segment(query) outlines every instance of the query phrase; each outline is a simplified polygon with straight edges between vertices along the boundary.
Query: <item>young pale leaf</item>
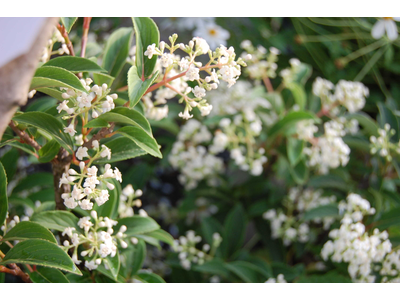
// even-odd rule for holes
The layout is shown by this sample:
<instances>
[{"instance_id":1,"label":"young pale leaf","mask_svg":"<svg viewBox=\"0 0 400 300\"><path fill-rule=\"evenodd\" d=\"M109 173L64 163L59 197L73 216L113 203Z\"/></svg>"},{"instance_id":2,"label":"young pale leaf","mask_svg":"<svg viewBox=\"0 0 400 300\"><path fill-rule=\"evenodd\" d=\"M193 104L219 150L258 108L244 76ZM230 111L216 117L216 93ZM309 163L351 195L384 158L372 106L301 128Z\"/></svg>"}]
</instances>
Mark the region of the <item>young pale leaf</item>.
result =
<instances>
[{"instance_id":1,"label":"young pale leaf","mask_svg":"<svg viewBox=\"0 0 400 300\"><path fill-rule=\"evenodd\" d=\"M41 239L58 244L54 236L48 229L37 223L29 221L24 221L19 223L14 227L5 235L1 241L16 240L37 239Z\"/></svg>"},{"instance_id":2,"label":"young pale leaf","mask_svg":"<svg viewBox=\"0 0 400 300\"><path fill-rule=\"evenodd\" d=\"M0 163L0 225L2 226L5 222L8 210L8 206L7 189L7 177L2 163Z\"/></svg>"},{"instance_id":3,"label":"young pale leaf","mask_svg":"<svg viewBox=\"0 0 400 300\"><path fill-rule=\"evenodd\" d=\"M34 240L29 240L21 241L8 251L3 259L0 263L1 265L5 265L13 263L29 264L42 266L60 269L69 272L81 275L80 270L75 265L67 253L64 252L58 245L48 241L39 239Z\"/></svg>"},{"instance_id":4,"label":"young pale leaf","mask_svg":"<svg viewBox=\"0 0 400 300\"><path fill-rule=\"evenodd\" d=\"M45 280L51 283L68 283L70 282L67 278L62 272L57 269L55 269L44 267L38 267L36 270L36 272L42 276Z\"/></svg>"},{"instance_id":5,"label":"young pale leaf","mask_svg":"<svg viewBox=\"0 0 400 300\"><path fill-rule=\"evenodd\" d=\"M132 33L132 28L120 28L113 32L108 39L105 50L102 63L102 67L108 71L108 74L115 78L120 72L125 63L129 53L131 43Z\"/></svg>"},{"instance_id":6,"label":"young pale leaf","mask_svg":"<svg viewBox=\"0 0 400 300\"><path fill-rule=\"evenodd\" d=\"M159 72L159 71L155 72L151 77L142 81L141 76L140 78L136 66L133 66L129 69L128 74L128 88L129 98L130 102L129 105L131 108L135 106L140 100L147 90L153 83L158 76Z\"/></svg>"},{"instance_id":7,"label":"young pale leaf","mask_svg":"<svg viewBox=\"0 0 400 300\"><path fill-rule=\"evenodd\" d=\"M136 215L135 216L123 218L118 220L118 224L114 227L114 231L117 232L122 225L126 225L127 229L125 233L126 235L131 236L137 234L142 234L154 231L160 229L160 227L157 223L156 221L149 217L144 217Z\"/></svg>"},{"instance_id":8,"label":"young pale leaf","mask_svg":"<svg viewBox=\"0 0 400 300\"><path fill-rule=\"evenodd\" d=\"M69 134L65 134L63 130L65 126L57 119L49 114L41 112L26 112L28 113L19 114L14 116L13 119L15 121L33 126L42 130L53 137L56 141L70 153L72 153L73 145L72 139Z\"/></svg>"},{"instance_id":9,"label":"young pale leaf","mask_svg":"<svg viewBox=\"0 0 400 300\"><path fill-rule=\"evenodd\" d=\"M49 229L60 231L64 231L66 227L74 227L79 233L80 229L77 225L79 219L75 215L70 212L66 211L45 211L33 214L30 220L39 224Z\"/></svg>"},{"instance_id":10,"label":"young pale leaf","mask_svg":"<svg viewBox=\"0 0 400 300\"><path fill-rule=\"evenodd\" d=\"M139 78L145 79L152 75L157 61L157 56L155 55L150 59L143 54L147 49L147 47L153 44L158 47L160 39L160 34L157 26L154 21L150 18L146 17L133 17L132 19L136 36L136 59L135 61Z\"/></svg>"},{"instance_id":11,"label":"young pale leaf","mask_svg":"<svg viewBox=\"0 0 400 300\"><path fill-rule=\"evenodd\" d=\"M107 71L101 67L95 62L89 59L75 56L61 56L50 60L41 66L43 67L48 66L52 66L62 68L67 70L73 73L87 72L100 73L107 73Z\"/></svg>"},{"instance_id":12,"label":"young pale leaf","mask_svg":"<svg viewBox=\"0 0 400 300\"><path fill-rule=\"evenodd\" d=\"M86 90L78 78L71 72L63 68L52 66L42 66L37 69L31 82L30 90L35 89L41 88L56 87L65 87L73 89L79 90L86 93Z\"/></svg>"},{"instance_id":13,"label":"young pale leaf","mask_svg":"<svg viewBox=\"0 0 400 300\"><path fill-rule=\"evenodd\" d=\"M110 160L107 159L107 157L96 160L96 163L111 163L124 160L130 159L139 156L147 154L147 152L142 149L134 142L130 139L125 137L118 137L104 144L111 150L112 155Z\"/></svg>"},{"instance_id":14,"label":"young pale leaf","mask_svg":"<svg viewBox=\"0 0 400 300\"><path fill-rule=\"evenodd\" d=\"M148 153L156 157L162 158L162 155L160 151L157 143L155 139L144 130L142 128L131 126L126 126L117 130L116 132L130 139L137 144L137 145Z\"/></svg>"},{"instance_id":15,"label":"young pale leaf","mask_svg":"<svg viewBox=\"0 0 400 300\"><path fill-rule=\"evenodd\" d=\"M79 18L75 17L62 17L60 18L63 25L68 33L69 33L72 27L77 20Z\"/></svg>"},{"instance_id":16,"label":"young pale leaf","mask_svg":"<svg viewBox=\"0 0 400 300\"><path fill-rule=\"evenodd\" d=\"M39 162L45 163L51 161L58 153L60 148L60 144L55 140L53 139L46 143L39 151Z\"/></svg>"}]
</instances>

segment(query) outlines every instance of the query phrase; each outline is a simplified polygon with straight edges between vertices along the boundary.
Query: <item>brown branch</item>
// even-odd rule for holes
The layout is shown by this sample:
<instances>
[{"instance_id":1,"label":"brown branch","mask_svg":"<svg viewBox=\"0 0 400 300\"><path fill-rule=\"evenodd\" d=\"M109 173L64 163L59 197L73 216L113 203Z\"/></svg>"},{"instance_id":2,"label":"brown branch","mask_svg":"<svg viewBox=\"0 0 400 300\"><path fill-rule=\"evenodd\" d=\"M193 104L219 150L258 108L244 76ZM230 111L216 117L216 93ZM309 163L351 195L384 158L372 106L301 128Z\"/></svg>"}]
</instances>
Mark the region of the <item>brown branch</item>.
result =
<instances>
[{"instance_id":1,"label":"brown branch","mask_svg":"<svg viewBox=\"0 0 400 300\"><path fill-rule=\"evenodd\" d=\"M81 46L81 57L85 57L85 53L87 42L88 35L90 24L92 17L84 17L83 26L83 30Z\"/></svg>"},{"instance_id":2,"label":"brown branch","mask_svg":"<svg viewBox=\"0 0 400 300\"><path fill-rule=\"evenodd\" d=\"M32 282L28 274L23 272L17 265L13 263L14 264L9 264L9 266L10 268L0 265L0 272L3 273L7 273L12 275L21 277L22 280L27 283L32 283Z\"/></svg>"},{"instance_id":3,"label":"brown branch","mask_svg":"<svg viewBox=\"0 0 400 300\"><path fill-rule=\"evenodd\" d=\"M75 56L75 55L72 43L69 38L68 33L64 26L60 24L57 24L57 29L58 29L65 40L66 44L71 56Z\"/></svg>"},{"instance_id":4,"label":"brown branch","mask_svg":"<svg viewBox=\"0 0 400 300\"><path fill-rule=\"evenodd\" d=\"M32 138L24 131L22 131L16 126L12 120L11 120L9 124L9 125L16 134L27 144L31 146L37 150L38 152L41 148L41 146Z\"/></svg>"},{"instance_id":5,"label":"brown branch","mask_svg":"<svg viewBox=\"0 0 400 300\"><path fill-rule=\"evenodd\" d=\"M93 148L92 142L96 140L100 141L99 140L106 137L111 134L112 134L115 126L115 123L110 123L110 127L106 128L102 128L99 132L93 135L91 139L85 142L82 146L82 147L86 147L89 149Z\"/></svg>"},{"instance_id":6,"label":"brown branch","mask_svg":"<svg viewBox=\"0 0 400 300\"><path fill-rule=\"evenodd\" d=\"M264 85L266 86L267 90L269 93L273 93L274 91L274 89L269 78L268 77L264 77L266 78L263 78Z\"/></svg>"}]
</instances>

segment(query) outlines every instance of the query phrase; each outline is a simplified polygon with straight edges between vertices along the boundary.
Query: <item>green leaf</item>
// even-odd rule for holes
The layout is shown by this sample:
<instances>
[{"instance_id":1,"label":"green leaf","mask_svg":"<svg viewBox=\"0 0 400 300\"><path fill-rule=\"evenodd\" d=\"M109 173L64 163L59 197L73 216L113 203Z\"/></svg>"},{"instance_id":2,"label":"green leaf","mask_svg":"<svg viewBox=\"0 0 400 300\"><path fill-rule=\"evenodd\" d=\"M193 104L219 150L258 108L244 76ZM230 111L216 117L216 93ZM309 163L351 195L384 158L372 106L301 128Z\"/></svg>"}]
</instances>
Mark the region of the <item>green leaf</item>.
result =
<instances>
[{"instance_id":1,"label":"green leaf","mask_svg":"<svg viewBox=\"0 0 400 300\"><path fill-rule=\"evenodd\" d=\"M296 165L302 157L303 152L304 142L303 140L295 139L297 138L288 137L287 140L287 153L289 161L292 166Z\"/></svg>"},{"instance_id":2,"label":"green leaf","mask_svg":"<svg viewBox=\"0 0 400 300\"><path fill-rule=\"evenodd\" d=\"M24 111L26 112L31 111L40 111L44 112L49 109L57 105L57 100L51 97L43 97L41 98L36 100L32 103L28 105ZM60 92L60 96L62 99L61 95L63 93L59 90L58 91Z\"/></svg>"},{"instance_id":3,"label":"green leaf","mask_svg":"<svg viewBox=\"0 0 400 300\"><path fill-rule=\"evenodd\" d=\"M284 117L271 127L268 134L270 138L274 137L276 134L284 132L289 128L297 123L298 121L311 119L316 121L317 122L321 121L320 120L320 119L316 117L316 115L310 112L304 111L294 111L290 112Z\"/></svg>"},{"instance_id":4,"label":"green leaf","mask_svg":"<svg viewBox=\"0 0 400 300\"><path fill-rule=\"evenodd\" d=\"M143 264L146 257L146 246L144 241L143 240L139 240L139 241L134 247L133 253L131 255L132 261L130 265L131 270L131 276L135 274L141 269Z\"/></svg>"},{"instance_id":5,"label":"green leaf","mask_svg":"<svg viewBox=\"0 0 400 300\"><path fill-rule=\"evenodd\" d=\"M78 18L76 17L62 17L60 18L63 25L68 33L69 33L72 27Z\"/></svg>"},{"instance_id":6,"label":"green leaf","mask_svg":"<svg viewBox=\"0 0 400 300\"><path fill-rule=\"evenodd\" d=\"M90 128L91 126L91 122L97 122L98 119L104 120L108 122L113 122L127 124L140 128L147 132L150 135L152 135L151 127L149 123L145 117L139 112L133 109L122 107L117 107L111 111L101 115L97 118L90 121L83 127Z\"/></svg>"},{"instance_id":7,"label":"green leaf","mask_svg":"<svg viewBox=\"0 0 400 300\"><path fill-rule=\"evenodd\" d=\"M35 73L30 86L30 90L35 89L41 88L58 87L65 87L81 91L86 93L86 90L80 81L77 76L76 76L71 72L65 69L53 66L44 66L38 68Z\"/></svg>"},{"instance_id":8,"label":"green leaf","mask_svg":"<svg viewBox=\"0 0 400 300\"><path fill-rule=\"evenodd\" d=\"M96 160L96 163L111 163L129 159L143 155L147 154L147 152L143 150L134 142L130 139L125 137L118 137L104 144L111 150L112 155L110 161L106 158L101 158Z\"/></svg>"},{"instance_id":9,"label":"green leaf","mask_svg":"<svg viewBox=\"0 0 400 300\"><path fill-rule=\"evenodd\" d=\"M7 177L2 163L0 163L0 226L2 226L5 222L8 210L7 186Z\"/></svg>"},{"instance_id":10,"label":"green leaf","mask_svg":"<svg viewBox=\"0 0 400 300\"><path fill-rule=\"evenodd\" d=\"M345 181L345 180L338 176L333 174L329 174L325 175L322 175L311 177L308 183L308 187L328 189L331 188L337 189L343 191L347 193L347 192L352 189L350 188L350 184Z\"/></svg>"},{"instance_id":11,"label":"green leaf","mask_svg":"<svg viewBox=\"0 0 400 300\"><path fill-rule=\"evenodd\" d=\"M51 161L58 153L60 148L60 144L55 140L53 139L46 143L39 151L39 162L44 163Z\"/></svg>"},{"instance_id":12,"label":"green leaf","mask_svg":"<svg viewBox=\"0 0 400 300\"><path fill-rule=\"evenodd\" d=\"M147 90L153 83L159 75L159 71L155 72L151 77L142 81L141 76L140 78L138 74L137 67L133 66L129 69L128 74L128 90L130 103L129 105L131 108L135 106L140 100L143 96Z\"/></svg>"},{"instance_id":13,"label":"green leaf","mask_svg":"<svg viewBox=\"0 0 400 300\"><path fill-rule=\"evenodd\" d=\"M108 268L115 280L118 280L118 275L120 267L120 261L118 251L114 257L108 256L102 261L106 264L107 264Z\"/></svg>"},{"instance_id":14,"label":"green leaf","mask_svg":"<svg viewBox=\"0 0 400 300\"><path fill-rule=\"evenodd\" d=\"M131 44L132 34L133 31L132 28L120 28L113 32L108 39L105 49L102 63L102 67L108 71L108 74L115 78L120 72L126 61L127 56L128 57Z\"/></svg>"},{"instance_id":15,"label":"green leaf","mask_svg":"<svg viewBox=\"0 0 400 300\"><path fill-rule=\"evenodd\" d=\"M36 239L41 239L58 244L54 236L48 229L37 223L29 221L24 221L17 224L5 235L1 241L17 240Z\"/></svg>"},{"instance_id":16,"label":"green leaf","mask_svg":"<svg viewBox=\"0 0 400 300\"><path fill-rule=\"evenodd\" d=\"M0 148L1 148L6 145L8 145L12 147L20 149L31 155L36 155L36 151L35 150L32 146L25 144L20 143L19 141L15 139L10 139L12 140L3 141L5 142L0 143Z\"/></svg>"},{"instance_id":17,"label":"green leaf","mask_svg":"<svg viewBox=\"0 0 400 300\"><path fill-rule=\"evenodd\" d=\"M65 100L62 96L63 93L64 92L57 88L49 87L47 88L37 88L36 90L52 97L60 101L64 101ZM57 103L57 101L51 106L54 107ZM26 112L29 111L34 111L34 110L26 110ZM51 108L49 106L47 110Z\"/></svg>"},{"instance_id":18,"label":"green leaf","mask_svg":"<svg viewBox=\"0 0 400 300\"><path fill-rule=\"evenodd\" d=\"M261 282L259 278L259 271L257 267L250 263L245 261L235 261L230 263L226 263L226 268L233 272L235 274L244 281L248 283L256 283Z\"/></svg>"},{"instance_id":19,"label":"green leaf","mask_svg":"<svg viewBox=\"0 0 400 300\"><path fill-rule=\"evenodd\" d=\"M310 65L303 63L300 64L300 65L296 67L296 71L293 77L293 81L300 84L304 86L306 82L310 77L312 73L312 68Z\"/></svg>"},{"instance_id":20,"label":"green leaf","mask_svg":"<svg viewBox=\"0 0 400 300\"><path fill-rule=\"evenodd\" d=\"M29 190L36 187L52 187L54 183L54 181L52 173L44 172L39 172L37 173L31 174L22 179L18 184L13 190L13 193L18 193L22 191Z\"/></svg>"},{"instance_id":21,"label":"green leaf","mask_svg":"<svg viewBox=\"0 0 400 300\"><path fill-rule=\"evenodd\" d=\"M114 227L114 231L118 231L121 226L124 225L128 228L127 229L125 233L126 235L131 236L137 234L142 234L150 232L156 230L160 229L160 227L157 223L156 221L149 217L135 216L131 216L133 217L128 217L120 219L118 219L118 224Z\"/></svg>"},{"instance_id":22,"label":"green leaf","mask_svg":"<svg viewBox=\"0 0 400 300\"><path fill-rule=\"evenodd\" d=\"M221 249L224 257L228 257L232 255L236 251L241 248L244 241L246 228L246 224L245 213L242 206L240 204L236 204L230 211L225 220L224 224L224 228L222 234L222 238Z\"/></svg>"},{"instance_id":23,"label":"green leaf","mask_svg":"<svg viewBox=\"0 0 400 300\"><path fill-rule=\"evenodd\" d=\"M114 179L110 179L110 183L112 183L115 187L114 189L109 191L110 196L108 201L102 205L98 207L96 203L96 208L95 208L98 214L98 216L107 217L113 219L117 216L119 203L120 193L121 187L118 181Z\"/></svg>"},{"instance_id":24,"label":"green leaf","mask_svg":"<svg viewBox=\"0 0 400 300\"><path fill-rule=\"evenodd\" d=\"M201 265L197 265L193 264L191 268L192 268L192 270L204 273L212 274L213 275L217 275L225 278L229 278L229 271L225 264L222 260L218 258L214 258L214 259L210 261L206 261L205 263Z\"/></svg>"},{"instance_id":25,"label":"green leaf","mask_svg":"<svg viewBox=\"0 0 400 300\"><path fill-rule=\"evenodd\" d=\"M201 227L202 235L205 239L205 241L209 243L211 245L213 242L213 237L212 237L215 232L222 233L223 229L222 225L213 217L208 217L206 218L202 218L201 221Z\"/></svg>"},{"instance_id":26,"label":"green leaf","mask_svg":"<svg viewBox=\"0 0 400 300\"><path fill-rule=\"evenodd\" d=\"M61 56L50 60L41 66L43 67L48 66L57 67L65 69L73 73L87 72L100 73L107 73L107 71L99 66L97 63L89 59L75 56Z\"/></svg>"},{"instance_id":27,"label":"green leaf","mask_svg":"<svg viewBox=\"0 0 400 300\"><path fill-rule=\"evenodd\" d=\"M400 137L400 133L398 120L391 109L381 102L378 102L379 114L379 123L381 127L382 128L383 128L385 124L389 124L391 128L395 130L395 134L394 135L391 139L392 142L396 143L399 141Z\"/></svg>"},{"instance_id":28,"label":"green leaf","mask_svg":"<svg viewBox=\"0 0 400 300\"><path fill-rule=\"evenodd\" d=\"M66 227L74 227L79 233L80 229L77 225L79 219L75 215L68 211L44 211L42 212L33 214L30 220L37 223L49 229L60 231L64 231Z\"/></svg>"},{"instance_id":29,"label":"green leaf","mask_svg":"<svg viewBox=\"0 0 400 300\"><path fill-rule=\"evenodd\" d=\"M19 151L16 149L11 149L5 153L0 159L0 161L3 165L5 172L7 176L7 182L11 182L17 170L16 166L17 166L20 155Z\"/></svg>"},{"instance_id":30,"label":"green leaf","mask_svg":"<svg viewBox=\"0 0 400 300\"><path fill-rule=\"evenodd\" d=\"M42 130L53 137L56 141L70 153L72 154L73 144L72 140L70 135L63 132L64 126L58 119L54 117L49 114L41 112L26 112L28 113L19 114L14 116L13 119L15 121L33 126Z\"/></svg>"},{"instance_id":31,"label":"green leaf","mask_svg":"<svg viewBox=\"0 0 400 300\"><path fill-rule=\"evenodd\" d=\"M155 139L151 136L144 130L142 128L130 126L126 126L119 129L115 132L119 133L124 136L131 139L134 142L141 148L153 156L157 157L162 158L162 155L160 151L157 143Z\"/></svg>"},{"instance_id":32,"label":"green leaf","mask_svg":"<svg viewBox=\"0 0 400 300\"><path fill-rule=\"evenodd\" d=\"M136 237L143 238L143 236L147 236L163 242L168 244L171 246L175 245L174 244L174 238L167 232L162 229L158 229L153 231L143 234L145 235L135 235Z\"/></svg>"},{"instance_id":33,"label":"green leaf","mask_svg":"<svg viewBox=\"0 0 400 300\"><path fill-rule=\"evenodd\" d=\"M303 86L295 82L291 82L286 85L286 86L291 92L294 98L295 102L300 108L300 110L304 110L306 106L307 102L307 98L306 93Z\"/></svg>"},{"instance_id":34,"label":"green leaf","mask_svg":"<svg viewBox=\"0 0 400 300\"><path fill-rule=\"evenodd\" d=\"M67 253L66 253L57 245L48 241L39 239L35 240L27 240L20 242L10 249L0 263L0 265L5 265L13 263L17 263L37 265L59 269L80 275L82 274L75 265Z\"/></svg>"},{"instance_id":35,"label":"green leaf","mask_svg":"<svg viewBox=\"0 0 400 300\"><path fill-rule=\"evenodd\" d=\"M377 131L379 127L378 126L375 120L370 117L370 116L363 112L359 112L355 113L346 115L346 118L350 120L351 119L356 119L363 128L367 134L371 136L372 135L376 136L378 133Z\"/></svg>"},{"instance_id":36,"label":"green leaf","mask_svg":"<svg viewBox=\"0 0 400 300\"><path fill-rule=\"evenodd\" d=\"M399 219L400 211L400 207L397 207L381 215L378 221L376 222L374 227L378 228L380 230L384 230L390 227L400 225L400 217Z\"/></svg>"},{"instance_id":37,"label":"green leaf","mask_svg":"<svg viewBox=\"0 0 400 300\"><path fill-rule=\"evenodd\" d=\"M336 203L330 203L332 204L323 205L316 207L305 212L302 218L305 222L306 221L312 220L318 218L331 217L335 217L339 216L339 214L338 207Z\"/></svg>"},{"instance_id":38,"label":"green leaf","mask_svg":"<svg viewBox=\"0 0 400 300\"><path fill-rule=\"evenodd\" d=\"M157 274L141 271L136 276L138 279L145 283L165 283L164 279L158 275Z\"/></svg>"},{"instance_id":39,"label":"green leaf","mask_svg":"<svg viewBox=\"0 0 400 300\"><path fill-rule=\"evenodd\" d=\"M150 59L146 56L144 54L148 46L154 43L157 48L160 40L160 34L157 26L153 20L147 17L133 17L132 19L136 36L136 58L135 62L137 69L139 77L145 79L149 77L153 73L157 60L157 56L155 55Z\"/></svg>"},{"instance_id":40,"label":"green leaf","mask_svg":"<svg viewBox=\"0 0 400 300\"><path fill-rule=\"evenodd\" d=\"M62 272L57 269L55 269L44 267L38 267L36 270L36 272L40 274L45 280L51 283L68 283L70 282L67 278Z\"/></svg>"},{"instance_id":41,"label":"green leaf","mask_svg":"<svg viewBox=\"0 0 400 300\"><path fill-rule=\"evenodd\" d=\"M309 174L309 170L304 160L300 160L295 166L289 168L289 170L293 178L297 184L304 184L308 179Z\"/></svg>"}]
</instances>

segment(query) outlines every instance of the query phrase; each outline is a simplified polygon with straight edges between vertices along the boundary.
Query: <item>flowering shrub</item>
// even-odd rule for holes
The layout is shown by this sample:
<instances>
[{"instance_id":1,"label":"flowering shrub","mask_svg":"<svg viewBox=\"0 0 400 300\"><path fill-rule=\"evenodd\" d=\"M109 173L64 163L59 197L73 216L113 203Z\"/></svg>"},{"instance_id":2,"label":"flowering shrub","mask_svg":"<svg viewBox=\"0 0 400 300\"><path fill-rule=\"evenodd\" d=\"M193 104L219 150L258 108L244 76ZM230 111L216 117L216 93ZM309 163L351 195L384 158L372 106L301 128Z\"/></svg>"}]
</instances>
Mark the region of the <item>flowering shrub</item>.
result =
<instances>
[{"instance_id":1,"label":"flowering shrub","mask_svg":"<svg viewBox=\"0 0 400 300\"><path fill-rule=\"evenodd\" d=\"M361 19L298 18L286 19L237 18L233 30L225 18L141 18L123 19L123 26L116 26L115 19L62 18L43 49L27 96L31 101L15 113L1 141L0 190L0 276L0 281L57 282L398 282L400 277L399 226L399 162L400 148L399 107L396 100L400 95L396 80L384 82L381 74L397 73L397 18ZM367 63L356 64L376 50ZM348 25L354 32L341 31Z\"/></svg>"}]
</instances>

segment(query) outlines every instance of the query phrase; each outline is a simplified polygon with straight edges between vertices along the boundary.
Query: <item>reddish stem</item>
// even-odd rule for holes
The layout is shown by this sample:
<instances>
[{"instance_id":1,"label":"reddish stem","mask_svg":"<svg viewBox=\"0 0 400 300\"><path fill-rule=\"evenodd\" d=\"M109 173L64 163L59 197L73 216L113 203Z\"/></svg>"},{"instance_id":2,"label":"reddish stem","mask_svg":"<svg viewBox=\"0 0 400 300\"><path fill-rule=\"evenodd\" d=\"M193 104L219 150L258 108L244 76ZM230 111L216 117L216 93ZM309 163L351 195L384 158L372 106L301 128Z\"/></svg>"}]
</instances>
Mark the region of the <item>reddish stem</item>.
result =
<instances>
[{"instance_id":1,"label":"reddish stem","mask_svg":"<svg viewBox=\"0 0 400 300\"><path fill-rule=\"evenodd\" d=\"M88 35L90 24L92 17L84 17L83 26L83 30L81 46L81 57L85 57L85 53L87 42Z\"/></svg>"}]
</instances>

